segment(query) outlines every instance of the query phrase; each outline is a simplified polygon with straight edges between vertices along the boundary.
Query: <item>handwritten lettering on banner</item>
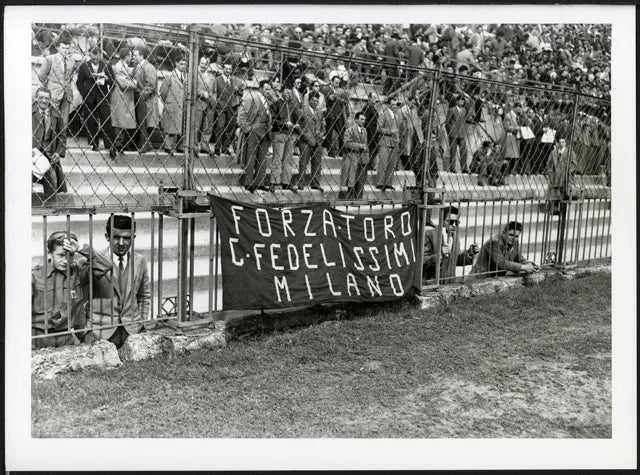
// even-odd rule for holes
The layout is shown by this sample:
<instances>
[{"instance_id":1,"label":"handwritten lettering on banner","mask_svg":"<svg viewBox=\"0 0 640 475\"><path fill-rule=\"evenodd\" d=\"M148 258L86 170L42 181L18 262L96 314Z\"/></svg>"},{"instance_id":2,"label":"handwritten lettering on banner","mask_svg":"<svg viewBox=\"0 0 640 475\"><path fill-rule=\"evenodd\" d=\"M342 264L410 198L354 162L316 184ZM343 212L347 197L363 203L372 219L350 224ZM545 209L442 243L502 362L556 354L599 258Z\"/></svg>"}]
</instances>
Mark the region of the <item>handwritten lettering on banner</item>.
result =
<instances>
[{"instance_id":1,"label":"handwritten lettering on banner","mask_svg":"<svg viewBox=\"0 0 640 475\"><path fill-rule=\"evenodd\" d=\"M334 209L327 204L315 204L282 208L277 208L237 202L210 195L211 206L218 223L222 261L223 309L262 309L304 306L330 302L385 301L415 294L417 290L413 285L415 266L419 264L416 234L417 207L413 205L389 212L374 214L353 214Z\"/></svg>"}]
</instances>

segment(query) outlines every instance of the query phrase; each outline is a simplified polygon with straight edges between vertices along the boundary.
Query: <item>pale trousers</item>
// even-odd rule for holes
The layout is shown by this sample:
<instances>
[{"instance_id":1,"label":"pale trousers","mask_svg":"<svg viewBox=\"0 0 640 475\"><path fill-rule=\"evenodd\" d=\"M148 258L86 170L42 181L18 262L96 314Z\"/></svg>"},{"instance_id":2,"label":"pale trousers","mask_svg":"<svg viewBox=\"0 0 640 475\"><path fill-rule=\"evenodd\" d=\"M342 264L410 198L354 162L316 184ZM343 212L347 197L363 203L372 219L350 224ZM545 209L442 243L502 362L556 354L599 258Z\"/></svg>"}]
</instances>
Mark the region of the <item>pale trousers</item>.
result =
<instances>
[{"instance_id":1,"label":"pale trousers","mask_svg":"<svg viewBox=\"0 0 640 475\"><path fill-rule=\"evenodd\" d=\"M378 156L377 179L376 184L379 186L386 186L390 185L399 157L398 152L398 148L395 146L390 147L385 145L380 145Z\"/></svg>"},{"instance_id":2,"label":"pale trousers","mask_svg":"<svg viewBox=\"0 0 640 475\"><path fill-rule=\"evenodd\" d=\"M272 156L270 165L271 175L271 183L289 185L291 181L295 164L293 154L294 138L291 134L283 133L275 133L273 137L272 148Z\"/></svg>"}]
</instances>

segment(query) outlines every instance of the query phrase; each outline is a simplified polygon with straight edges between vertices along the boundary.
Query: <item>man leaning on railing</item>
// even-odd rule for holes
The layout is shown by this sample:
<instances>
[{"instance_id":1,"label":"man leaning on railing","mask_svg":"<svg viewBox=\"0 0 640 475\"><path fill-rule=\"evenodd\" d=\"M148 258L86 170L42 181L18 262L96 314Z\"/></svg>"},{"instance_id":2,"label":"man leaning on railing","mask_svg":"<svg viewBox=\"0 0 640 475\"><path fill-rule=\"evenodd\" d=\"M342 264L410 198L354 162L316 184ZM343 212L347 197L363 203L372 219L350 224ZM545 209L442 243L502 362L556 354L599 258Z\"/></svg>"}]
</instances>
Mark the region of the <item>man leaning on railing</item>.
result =
<instances>
[{"instance_id":1,"label":"man leaning on railing","mask_svg":"<svg viewBox=\"0 0 640 475\"><path fill-rule=\"evenodd\" d=\"M105 239L109 242L109 247L105 251L111 258L113 272L108 272L96 281L91 319L93 324L93 333L96 338L105 339L115 344L118 348L122 346L130 334L136 334L143 330L143 321L148 319L151 297L148 270L145 257L140 253L132 252L131 248L135 238L135 224L130 216L118 215L113 215L106 223Z\"/></svg>"},{"instance_id":2,"label":"man leaning on railing","mask_svg":"<svg viewBox=\"0 0 640 475\"><path fill-rule=\"evenodd\" d=\"M47 240L47 265L36 265L32 270L32 336L51 335L32 339L32 349L64 346L86 341L89 334L85 331L87 319L84 307L89 295L88 286L92 271L94 283L105 275L112 269L112 262L103 254L93 251L87 244L80 248L76 236L62 232L53 232ZM75 333L59 334L69 330L76 330ZM89 259L91 253L91 267Z\"/></svg>"},{"instance_id":3,"label":"man leaning on railing","mask_svg":"<svg viewBox=\"0 0 640 475\"><path fill-rule=\"evenodd\" d=\"M527 259L521 254L520 249L519 238L523 228L522 223L515 221L510 221L499 235L495 235L483 244L478 257L472 269L470 276L480 277L481 274L496 276L502 276L507 274L507 272L511 272L517 275L533 273L539 271L539 266L535 263Z\"/></svg>"}]
</instances>

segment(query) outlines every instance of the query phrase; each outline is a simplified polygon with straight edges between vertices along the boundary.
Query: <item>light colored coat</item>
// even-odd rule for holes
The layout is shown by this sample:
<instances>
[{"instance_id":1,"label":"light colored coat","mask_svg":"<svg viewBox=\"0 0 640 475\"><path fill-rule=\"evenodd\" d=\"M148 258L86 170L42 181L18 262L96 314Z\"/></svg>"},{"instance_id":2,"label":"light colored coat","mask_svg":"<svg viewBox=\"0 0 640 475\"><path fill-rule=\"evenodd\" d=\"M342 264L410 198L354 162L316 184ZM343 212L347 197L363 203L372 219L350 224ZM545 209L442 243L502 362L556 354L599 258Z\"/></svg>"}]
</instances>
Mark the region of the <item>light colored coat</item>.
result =
<instances>
[{"instance_id":1,"label":"light colored coat","mask_svg":"<svg viewBox=\"0 0 640 475\"><path fill-rule=\"evenodd\" d=\"M214 90L215 76L211 71L206 71L203 73L198 70L197 75L197 83L196 87L197 99L195 106L197 110L203 111L215 105L215 92ZM203 98L204 92L208 93L208 99Z\"/></svg>"},{"instance_id":2,"label":"light colored coat","mask_svg":"<svg viewBox=\"0 0 640 475\"><path fill-rule=\"evenodd\" d=\"M238 110L238 125L245 134L253 133L261 138L271 131L271 114L269 108L265 106L261 98L262 94L260 92L250 91L244 98Z\"/></svg>"},{"instance_id":3,"label":"light colored coat","mask_svg":"<svg viewBox=\"0 0 640 475\"><path fill-rule=\"evenodd\" d=\"M51 97L54 102L58 102L65 98L68 102L72 102L73 98L73 78L76 68L76 64L71 55L67 56L66 61L60 53L46 56L44 61L38 72L38 76L42 84L48 88L51 92ZM65 61L67 66L67 70L65 75L64 67Z\"/></svg>"},{"instance_id":4,"label":"light colored coat","mask_svg":"<svg viewBox=\"0 0 640 475\"><path fill-rule=\"evenodd\" d=\"M168 134L181 135L183 130L183 120L185 85L176 69L163 82L160 91L160 95L164 102L164 108L161 120L161 127L164 132ZM186 80L186 72L182 75Z\"/></svg>"},{"instance_id":5,"label":"light colored coat","mask_svg":"<svg viewBox=\"0 0 640 475\"><path fill-rule=\"evenodd\" d=\"M147 127L151 128L159 126L160 118L157 85L157 69L150 63L147 61L137 66L134 72L134 76L137 81L137 88L141 96L145 101L147 109Z\"/></svg>"},{"instance_id":6,"label":"light colored coat","mask_svg":"<svg viewBox=\"0 0 640 475\"><path fill-rule=\"evenodd\" d=\"M504 139L503 151L505 158L519 158L520 154L519 149L519 141L518 137L519 133L519 127L515 111L511 110L504 113L503 124L506 133Z\"/></svg>"},{"instance_id":7,"label":"light colored coat","mask_svg":"<svg viewBox=\"0 0 640 475\"><path fill-rule=\"evenodd\" d=\"M112 66L112 70L114 74L115 82L111 95L111 119L113 127L128 129L136 129L136 123L134 93L136 86L127 66L121 60Z\"/></svg>"},{"instance_id":8,"label":"light colored coat","mask_svg":"<svg viewBox=\"0 0 640 475\"><path fill-rule=\"evenodd\" d=\"M99 327L111 325L112 302L113 304L113 324L119 323L118 319L125 324L125 328L129 334L139 333L143 326L143 321L149 319L150 298L151 298L148 273L146 260L142 254L134 253L133 259L130 252L128 261L124 273L124 281L121 286L125 289L124 296L120 292L120 272L118 268L116 255L114 257L113 272L108 272L94 284L96 288L94 293L92 323L93 321L93 332L100 338L107 339L111 337L116 330L116 327L102 329ZM130 284L131 276L131 265L134 265L133 285ZM113 274L113 287L111 283L111 274ZM106 249L105 254L109 255L110 251Z\"/></svg>"}]
</instances>

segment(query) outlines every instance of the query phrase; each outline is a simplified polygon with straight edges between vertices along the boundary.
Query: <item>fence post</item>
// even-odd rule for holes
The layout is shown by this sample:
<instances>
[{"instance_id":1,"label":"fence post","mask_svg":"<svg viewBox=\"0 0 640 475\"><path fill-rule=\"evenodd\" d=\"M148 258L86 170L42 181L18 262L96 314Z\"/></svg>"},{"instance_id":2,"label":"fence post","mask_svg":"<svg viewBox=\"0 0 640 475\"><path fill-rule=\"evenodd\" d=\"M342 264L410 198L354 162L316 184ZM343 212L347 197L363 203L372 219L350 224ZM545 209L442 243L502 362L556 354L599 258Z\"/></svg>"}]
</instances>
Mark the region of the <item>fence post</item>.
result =
<instances>
[{"instance_id":1,"label":"fence post","mask_svg":"<svg viewBox=\"0 0 640 475\"><path fill-rule=\"evenodd\" d=\"M193 123L195 118L196 92L197 88L198 62L199 47L198 42L197 27L194 23L189 26L189 63L188 78L185 97L186 101L185 108L185 121L184 140L185 144L183 188L187 190L193 189L193 156L197 137L195 137Z\"/></svg>"},{"instance_id":2,"label":"fence post","mask_svg":"<svg viewBox=\"0 0 640 475\"><path fill-rule=\"evenodd\" d=\"M570 169L571 159L571 155L573 152L574 131L576 124L577 113L578 109L579 95L575 92L575 97L572 120L567 147L567 157L565 165L562 194L562 198L560 202L560 212L558 244L558 252L556 265L562 268L566 267L565 259L565 255L567 227L567 217L568 211L567 200L571 199Z\"/></svg>"},{"instance_id":3,"label":"fence post","mask_svg":"<svg viewBox=\"0 0 640 475\"><path fill-rule=\"evenodd\" d=\"M430 157L431 143L431 138L432 122L436 104L437 89L440 73L438 70L433 76L427 128L427 136L425 139L425 150L421 181L421 213L418 220L418 264L415 277L415 286L422 289L423 267L424 246L425 244L424 235L427 218L428 195L427 188L427 174L430 167L431 155Z\"/></svg>"}]
</instances>

